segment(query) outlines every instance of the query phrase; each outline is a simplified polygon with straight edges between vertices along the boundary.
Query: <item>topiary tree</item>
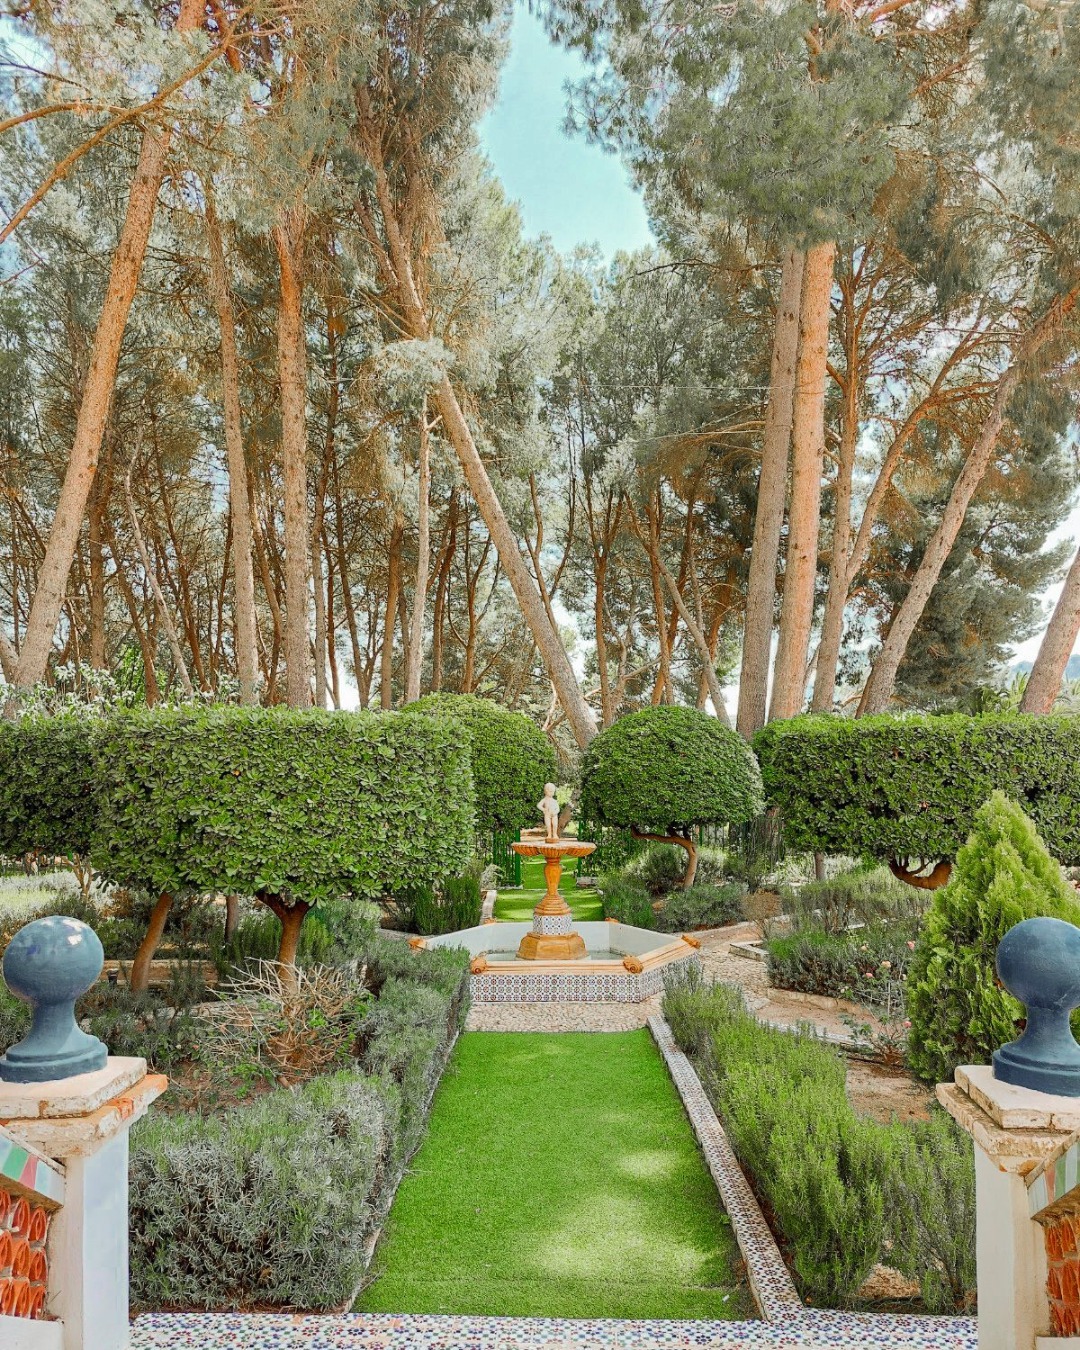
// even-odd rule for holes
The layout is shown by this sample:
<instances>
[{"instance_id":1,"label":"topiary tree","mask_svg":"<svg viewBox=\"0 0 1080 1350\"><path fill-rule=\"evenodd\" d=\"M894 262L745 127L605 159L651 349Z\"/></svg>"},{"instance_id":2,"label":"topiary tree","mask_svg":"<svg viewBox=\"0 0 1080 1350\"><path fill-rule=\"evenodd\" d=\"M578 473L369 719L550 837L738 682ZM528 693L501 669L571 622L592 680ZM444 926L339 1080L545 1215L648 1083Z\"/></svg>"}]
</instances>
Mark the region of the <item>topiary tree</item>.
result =
<instances>
[{"instance_id":1,"label":"topiary tree","mask_svg":"<svg viewBox=\"0 0 1080 1350\"><path fill-rule=\"evenodd\" d=\"M737 824L749 820L763 809L761 778L753 752L739 735L702 711L678 706L656 706L623 716L591 742L584 755L582 765L582 811L600 823L629 829L636 837L677 845L687 853L687 866L680 883L684 890L693 884L698 855L692 836L693 827L709 824Z\"/></svg>"},{"instance_id":2,"label":"topiary tree","mask_svg":"<svg viewBox=\"0 0 1080 1350\"><path fill-rule=\"evenodd\" d=\"M516 832L537 820L537 804L542 796L545 783L556 778L557 764L552 744L537 725L526 715L508 710L489 699L475 695L435 693L410 704L406 712L453 717L466 735L470 751L475 793L477 834L485 838L495 832Z\"/></svg>"},{"instance_id":3,"label":"topiary tree","mask_svg":"<svg viewBox=\"0 0 1080 1350\"><path fill-rule=\"evenodd\" d=\"M976 814L973 831L958 854L949 884L936 892L908 974L909 1064L926 1081L946 1081L959 1064L988 1062L994 1050L1016 1037L1023 1007L996 979L995 957L998 944L1007 931L1023 919L1040 916L1056 917L1080 927L1080 902L1021 808L996 791Z\"/></svg>"},{"instance_id":4,"label":"topiary tree","mask_svg":"<svg viewBox=\"0 0 1080 1350\"><path fill-rule=\"evenodd\" d=\"M278 960L287 971L292 969L304 917L313 906L340 897L376 899L388 890L432 879L464 864L470 850L474 809L468 753L456 724L444 718L416 719L400 714L297 712L280 709L156 710L113 718L94 743L102 796L93 860L103 875L118 884L148 890L158 897L148 931L131 969L132 988L145 987L151 961L174 897L225 891L252 894L276 914L283 926Z\"/></svg>"}]
</instances>

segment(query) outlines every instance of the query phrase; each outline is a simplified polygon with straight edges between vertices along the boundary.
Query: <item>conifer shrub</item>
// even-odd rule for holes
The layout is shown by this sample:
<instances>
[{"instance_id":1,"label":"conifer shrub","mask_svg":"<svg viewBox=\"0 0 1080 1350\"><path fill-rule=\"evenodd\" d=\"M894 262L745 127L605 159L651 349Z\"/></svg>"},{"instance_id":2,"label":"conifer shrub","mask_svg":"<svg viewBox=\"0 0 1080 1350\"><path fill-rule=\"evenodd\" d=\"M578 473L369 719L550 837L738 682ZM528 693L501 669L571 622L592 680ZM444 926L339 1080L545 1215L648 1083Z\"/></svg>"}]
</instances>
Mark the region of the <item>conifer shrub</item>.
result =
<instances>
[{"instance_id":1,"label":"conifer shrub","mask_svg":"<svg viewBox=\"0 0 1080 1350\"><path fill-rule=\"evenodd\" d=\"M1024 918L1052 916L1080 926L1080 901L1040 839L1033 822L1020 807L998 791L976 813L972 833L958 854L949 885L936 892L916 948L908 980L909 1064L927 1082L950 1080L957 1065L988 1063L994 1050L1017 1036L1023 1006L998 983L995 968L996 948L1007 931Z\"/></svg>"},{"instance_id":2,"label":"conifer shrub","mask_svg":"<svg viewBox=\"0 0 1080 1350\"><path fill-rule=\"evenodd\" d=\"M411 922L417 932L429 936L455 932L479 925L482 913L482 901L479 884L474 876L463 875L446 877L437 889L433 887L418 887L412 893Z\"/></svg>"},{"instance_id":3,"label":"conifer shrub","mask_svg":"<svg viewBox=\"0 0 1080 1350\"><path fill-rule=\"evenodd\" d=\"M656 925L660 932L679 933L722 927L741 922L744 917L742 900L745 894L745 886L734 881L720 886L697 881L690 889L671 891L658 912Z\"/></svg>"},{"instance_id":4,"label":"conifer shrub","mask_svg":"<svg viewBox=\"0 0 1080 1350\"><path fill-rule=\"evenodd\" d=\"M421 714L453 719L462 728L470 754L475 793L475 820L477 834L486 840L494 832L517 834L524 826L535 825L539 816L537 804L542 797L545 783L556 779L557 767L553 746L540 728L527 715L509 710L491 700L477 695L433 693L409 705L404 715Z\"/></svg>"},{"instance_id":5,"label":"conifer shrub","mask_svg":"<svg viewBox=\"0 0 1080 1350\"><path fill-rule=\"evenodd\" d=\"M654 927L656 918L651 895L644 885L634 877L620 874L601 878L600 887L603 906L604 918L639 927L650 929Z\"/></svg>"},{"instance_id":6,"label":"conifer shrub","mask_svg":"<svg viewBox=\"0 0 1080 1350\"><path fill-rule=\"evenodd\" d=\"M671 705L651 707L623 716L590 743L582 760L582 815L607 826L615 826L680 847L688 859L680 884L687 887L693 884L697 849L692 837L694 827L711 824L735 824L747 821L762 810L761 778L754 755L741 736L712 717L695 709Z\"/></svg>"}]
</instances>

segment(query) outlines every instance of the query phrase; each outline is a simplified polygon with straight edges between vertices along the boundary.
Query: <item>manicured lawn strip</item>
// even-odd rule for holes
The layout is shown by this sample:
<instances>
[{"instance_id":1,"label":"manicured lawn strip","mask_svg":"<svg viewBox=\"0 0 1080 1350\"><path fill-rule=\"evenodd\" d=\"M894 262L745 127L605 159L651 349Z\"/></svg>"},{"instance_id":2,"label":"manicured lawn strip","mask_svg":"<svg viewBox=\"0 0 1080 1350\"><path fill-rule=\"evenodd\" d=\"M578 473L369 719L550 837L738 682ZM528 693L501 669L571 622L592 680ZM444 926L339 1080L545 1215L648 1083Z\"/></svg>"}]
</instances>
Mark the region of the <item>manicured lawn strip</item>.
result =
<instances>
[{"instance_id":1,"label":"manicured lawn strip","mask_svg":"<svg viewBox=\"0 0 1080 1350\"><path fill-rule=\"evenodd\" d=\"M500 890L493 917L505 921L527 921L531 919L534 908L545 893L542 859L522 859L522 889ZM577 888L573 860L564 866L559 888L578 921L603 921L603 901L595 890Z\"/></svg>"},{"instance_id":2,"label":"manicured lawn strip","mask_svg":"<svg viewBox=\"0 0 1080 1350\"><path fill-rule=\"evenodd\" d=\"M752 1315L748 1293L735 1277L738 1250L673 1085L647 1030L611 1034L468 1033L461 1038L436 1096L427 1138L399 1190L373 1267L378 1277L355 1305L359 1311L525 1316L653 1318L732 1318Z\"/></svg>"}]
</instances>

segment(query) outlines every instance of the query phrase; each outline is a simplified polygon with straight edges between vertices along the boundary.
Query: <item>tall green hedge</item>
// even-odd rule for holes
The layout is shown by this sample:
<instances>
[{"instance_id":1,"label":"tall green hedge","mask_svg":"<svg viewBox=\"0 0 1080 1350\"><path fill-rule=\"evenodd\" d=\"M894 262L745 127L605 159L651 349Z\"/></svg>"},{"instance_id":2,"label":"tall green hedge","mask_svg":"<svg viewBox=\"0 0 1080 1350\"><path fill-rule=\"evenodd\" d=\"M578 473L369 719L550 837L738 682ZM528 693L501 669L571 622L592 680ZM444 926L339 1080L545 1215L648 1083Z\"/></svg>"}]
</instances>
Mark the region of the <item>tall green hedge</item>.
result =
<instances>
[{"instance_id":1,"label":"tall green hedge","mask_svg":"<svg viewBox=\"0 0 1080 1350\"><path fill-rule=\"evenodd\" d=\"M96 821L95 773L91 750L98 721L77 716L28 715L11 721L0 721L0 853L13 857L37 850L50 854L89 854Z\"/></svg>"},{"instance_id":2,"label":"tall green hedge","mask_svg":"<svg viewBox=\"0 0 1080 1350\"><path fill-rule=\"evenodd\" d=\"M769 805L780 808L786 841L792 848L894 859L952 859L971 831L976 812L995 790L1001 790L1033 818L1050 852L1067 865L1080 864L1080 718L1015 715L882 716L869 718L806 717L770 724L754 738Z\"/></svg>"},{"instance_id":3,"label":"tall green hedge","mask_svg":"<svg viewBox=\"0 0 1080 1350\"><path fill-rule=\"evenodd\" d=\"M542 797L545 783L556 778L557 766L553 746L538 726L526 715L508 710L486 698L470 695L436 693L410 704L405 713L453 717L461 726L469 743L476 798L476 831L484 838L494 832L515 832L540 820L537 804Z\"/></svg>"},{"instance_id":4,"label":"tall green hedge","mask_svg":"<svg viewBox=\"0 0 1080 1350\"><path fill-rule=\"evenodd\" d=\"M95 867L113 883L174 895L228 891L276 897L288 904L312 904L344 894L372 899L392 888L445 875L466 861L472 840L473 797L468 753L455 724L443 718L419 719L397 714L334 713L229 708L202 710L157 710L119 715L105 724L95 740L95 762L100 781L100 813L93 854Z\"/></svg>"}]
</instances>

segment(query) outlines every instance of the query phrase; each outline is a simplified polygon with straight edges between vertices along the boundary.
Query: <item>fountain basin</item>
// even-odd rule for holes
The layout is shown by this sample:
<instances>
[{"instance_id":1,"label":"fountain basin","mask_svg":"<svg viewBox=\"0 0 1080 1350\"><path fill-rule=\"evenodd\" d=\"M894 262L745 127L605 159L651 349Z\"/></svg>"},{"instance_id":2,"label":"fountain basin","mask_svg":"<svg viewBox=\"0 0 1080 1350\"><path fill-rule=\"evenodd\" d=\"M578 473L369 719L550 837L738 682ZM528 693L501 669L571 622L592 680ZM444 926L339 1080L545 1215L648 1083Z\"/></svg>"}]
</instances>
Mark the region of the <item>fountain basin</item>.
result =
<instances>
[{"instance_id":1,"label":"fountain basin","mask_svg":"<svg viewBox=\"0 0 1080 1350\"><path fill-rule=\"evenodd\" d=\"M638 1002L662 992L666 972L699 961L696 939L662 934L612 921L576 923L574 929L584 942L585 955L573 960L524 959L517 955L521 943L533 930L529 922L497 922L425 939L414 939L414 946L464 948L472 959L471 992L474 1002Z\"/></svg>"}]
</instances>

